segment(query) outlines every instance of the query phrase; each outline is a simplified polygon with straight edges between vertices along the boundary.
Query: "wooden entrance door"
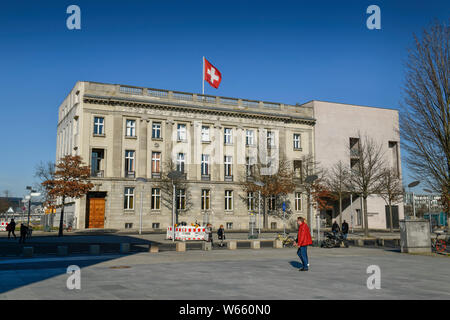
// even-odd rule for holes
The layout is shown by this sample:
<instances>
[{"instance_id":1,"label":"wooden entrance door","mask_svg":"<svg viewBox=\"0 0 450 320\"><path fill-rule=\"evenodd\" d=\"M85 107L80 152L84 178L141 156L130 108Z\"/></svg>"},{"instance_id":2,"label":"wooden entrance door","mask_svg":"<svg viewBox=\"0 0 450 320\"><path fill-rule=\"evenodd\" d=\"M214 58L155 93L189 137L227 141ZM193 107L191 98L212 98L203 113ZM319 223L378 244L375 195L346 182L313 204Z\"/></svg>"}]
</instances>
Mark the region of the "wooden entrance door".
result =
<instances>
[{"instance_id":1,"label":"wooden entrance door","mask_svg":"<svg viewBox=\"0 0 450 320\"><path fill-rule=\"evenodd\" d=\"M103 228L104 226L105 204L105 199L103 198L90 198L89 201L89 223L88 228Z\"/></svg>"}]
</instances>

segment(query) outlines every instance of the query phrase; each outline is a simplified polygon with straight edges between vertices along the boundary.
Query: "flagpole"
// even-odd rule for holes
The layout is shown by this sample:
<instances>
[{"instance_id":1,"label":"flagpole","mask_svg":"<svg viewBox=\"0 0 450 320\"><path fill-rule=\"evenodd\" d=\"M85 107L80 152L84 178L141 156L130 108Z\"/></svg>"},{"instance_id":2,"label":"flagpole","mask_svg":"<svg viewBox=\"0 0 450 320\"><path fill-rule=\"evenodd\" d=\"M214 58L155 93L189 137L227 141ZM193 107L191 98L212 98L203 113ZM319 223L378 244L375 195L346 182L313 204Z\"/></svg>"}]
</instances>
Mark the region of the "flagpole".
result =
<instances>
[{"instance_id":1,"label":"flagpole","mask_svg":"<svg viewBox=\"0 0 450 320\"><path fill-rule=\"evenodd\" d=\"M202 76L202 95L204 95L204 75L205 73L204 60L205 59L203 55L202 65L203 63L202 71L203 69Z\"/></svg>"}]
</instances>

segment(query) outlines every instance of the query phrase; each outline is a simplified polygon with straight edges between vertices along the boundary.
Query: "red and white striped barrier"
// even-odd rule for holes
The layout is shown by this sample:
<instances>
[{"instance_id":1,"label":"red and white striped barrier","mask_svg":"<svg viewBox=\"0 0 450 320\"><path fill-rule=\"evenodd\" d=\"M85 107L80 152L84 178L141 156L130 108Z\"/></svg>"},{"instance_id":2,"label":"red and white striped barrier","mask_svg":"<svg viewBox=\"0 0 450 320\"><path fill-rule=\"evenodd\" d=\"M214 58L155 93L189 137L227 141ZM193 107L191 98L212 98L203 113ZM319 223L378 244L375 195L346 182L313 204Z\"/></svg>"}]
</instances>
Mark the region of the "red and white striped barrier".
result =
<instances>
[{"instance_id":1,"label":"red and white striped barrier","mask_svg":"<svg viewBox=\"0 0 450 320\"><path fill-rule=\"evenodd\" d=\"M6 231L6 227L7 227L9 223L5 221L1 221L0 224L0 231Z\"/></svg>"},{"instance_id":2,"label":"red and white striped barrier","mask_svg":"<svg viewBox=\"0 0 450 320\"><path fill-rule=\"evenodd\" d=\"M169 226L167 230L167 239L173 239L173 233L175 237L175 240L180 240L184 241L189 240L205 240L207 236L206 231L206 227L201 227L185 226L175 227L175 231L174 233L171 226Z\"/></svg>"}]
</instances>

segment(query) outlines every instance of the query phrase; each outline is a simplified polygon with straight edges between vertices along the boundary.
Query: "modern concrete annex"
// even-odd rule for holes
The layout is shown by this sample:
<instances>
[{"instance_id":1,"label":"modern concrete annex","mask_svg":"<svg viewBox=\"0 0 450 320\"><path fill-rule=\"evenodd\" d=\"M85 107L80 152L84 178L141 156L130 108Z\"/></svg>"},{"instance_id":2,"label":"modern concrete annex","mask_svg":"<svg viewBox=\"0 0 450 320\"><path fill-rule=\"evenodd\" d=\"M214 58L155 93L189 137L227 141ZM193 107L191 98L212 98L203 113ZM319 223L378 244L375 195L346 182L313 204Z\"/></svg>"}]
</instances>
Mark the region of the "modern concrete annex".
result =
<instances>
[{"instance_id":1,"label":"modern concrete annex","mask_svg":"<svg viewBox=\"0 0 450 320\"><path fill-rule=\"evenodd\" d=\"M387 160L401 172L398 128L398 112L393 110L315 101L296 106L278 103L222 97L148 88L79 81L59 107L56 160L67 154L79 155L91 166L92 178L95 188L84 198L73 201L66 208L67 222L79 229L86 228L139 228L142 202L142 229L163 229L172 223L171 208L164 205L162 191L157 186L168 160L173 162L176 170L183 172L189 186L191 209L185 212L186 194L181 190L177 191L176 205L180 209L179 221L194 222L210 222L216 227L223 223L225 228L247 230L250 224L258 226L261 222L258 217L254 220L250 214L258 212L257 194L243 194L238 182L251 174L255 159L262 159L262 153L282 157L292 164L298 179L302 178L301 161L310 155L322 165L327 166L340 159L351 163L350 144L358 131L369 134L385 145ZM369 202L369 227L386 228L385 205L379 197L373 197ZM306 196L300 182L297 188L289 197L292 219L307 215ZM362 223L360 216L360 200L355 198L351 206L345 201L344 218L356 226ZM328 224L337 215L336 209L321 213L322 225ZM275 216L269 216L268 228L283 229L283 221ZM403 214L403 208L400 203L397 213L400 218ZM269 209L275 204L269 199L267 205ZM138 178L145 178L147 182L139 182Z\"/></svg>"}]
</instances>

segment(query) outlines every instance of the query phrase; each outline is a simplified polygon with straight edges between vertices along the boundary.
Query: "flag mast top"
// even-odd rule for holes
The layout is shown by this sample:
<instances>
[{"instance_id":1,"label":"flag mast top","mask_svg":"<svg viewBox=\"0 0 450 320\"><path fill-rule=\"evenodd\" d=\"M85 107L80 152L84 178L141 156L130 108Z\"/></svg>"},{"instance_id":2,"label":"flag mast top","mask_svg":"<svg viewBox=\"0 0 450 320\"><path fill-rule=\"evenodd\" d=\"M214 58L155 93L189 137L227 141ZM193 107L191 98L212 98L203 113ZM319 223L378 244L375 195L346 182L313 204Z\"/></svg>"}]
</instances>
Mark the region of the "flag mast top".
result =
<instances>
[{"instance_id":1,"label":"flag mast top","mask_svg":"<svg viewBox=\"0 0 450 320\"><path fill-rule=\"evenodd\" d=\"M202 70L202 95L204 95L204 82L205 66L204 61L205 59L203 55L202 62L203 65Z\"/></svg>"}]
</instances>

